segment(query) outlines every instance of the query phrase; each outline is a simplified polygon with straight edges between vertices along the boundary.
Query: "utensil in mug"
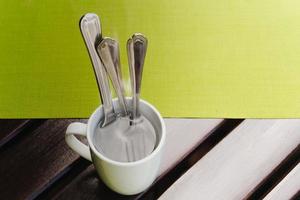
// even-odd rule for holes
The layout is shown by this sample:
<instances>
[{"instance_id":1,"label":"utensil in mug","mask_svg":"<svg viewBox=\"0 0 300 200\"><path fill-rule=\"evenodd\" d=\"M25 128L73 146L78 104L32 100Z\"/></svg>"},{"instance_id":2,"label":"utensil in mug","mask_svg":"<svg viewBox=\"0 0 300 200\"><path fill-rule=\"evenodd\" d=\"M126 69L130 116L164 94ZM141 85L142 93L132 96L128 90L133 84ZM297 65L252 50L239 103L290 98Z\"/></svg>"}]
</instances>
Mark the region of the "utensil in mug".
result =
<instances>
[{"instance_id":1,"label":"utensil in mug","mask_svg":"<svg viewBox=\"0 0 300 200\"><path fill-rule=\"evenodd\" d=\"M103 119L103 105L96 109L89 119L87 124L76 122L69 125L66 131L65 139L67 143L72 149L83 157L90 161L92 161L94 166L104 183L114 191L126 195L131 195L139 193L148 188L154 181L158 174L160 164L165 143L166 134L166 130L164 122L160 114L154 106L143 100L140 100L140 113L144 116L151 122L156 132L157 142L154 151L146 157L140 160L133 162L118 162L108 158L100 152L96 150L94 142L95 129L98 127L98 123ZM87 137L88 146L79 141L74 135L81 135ZM117 100L113 100L113 104L116 111L121 111L120 105L117 102ZM132 105L131 99L127 98L127 105Z\"/></svg>"},{"instance_id":2,"label":"utensil in mug","mask_svg":"<svg viewBox=\"0 0 300 200\"><path fill-rule=\"evenodd\" d=\"M130 150L128 156L130 161L135 161L141 159L150 154L153 150L155 146L156 140L156 136L155 131L150 122L144 116L140 114L139 109L139 105L140 93L142 77L143 68L148 44L146 37L139 33L135 33L127 42L127 47L128 61L130 74L132 93L132 119L130 128L127 130L126 135L128 139L128 143L127 145Z\"/></svg>"},{"instance_id":3,"label":"utensil in mug","mask_svg":"<svg viewBox=\"0 0 300 200\"><path fill-rule=\"evenodd\" d=\"M112 122L116 119L112 103L112 98L109 86L109 84L106 72L98 56L95 48L96 44L100 41L102 37L101 32L101 26L99 18L96 14L92 13L88 13L82 17L80 21L80 29L90 56L92 63L99 91L103 106L104 116L103 120L100 125L103 127Z\"/></svg>"},{"instance_id":4,"label":"utensil in mug","mask_svg":"<svg viewBox=\"0 0 300 200\"><path fill-rule=\"evenodd\" d=\"M117 41L111 38L107 37L106 37L101 40L101 41L97 47L97 50L100 57L103 63L105 68L111 79L112 83L114 87L120 103L122 105L122 109L123 109L122 113L123 117L128 115L127 110L127 106L125 101L125 97L123 84L121 78L120 70L120 66L119 57L120 57L119 52L119 46Z\"/></svg>"},{"instance_id":5,"label":"utensil in mug","mask_svg":"<svg viewBox=\"0 0 300 200\"><path fill-rule=\"evenodd\" d=\"M133 102L133 112L132 116L133 120L134 120L140 116L139 109L139 102L141 86L142 76L145 58L148 44L147 38L141 34L140 33L136 33L128 40L127 45L128 60L129 64L130 74L132 88Z\"/></svg>"}]
</instances>

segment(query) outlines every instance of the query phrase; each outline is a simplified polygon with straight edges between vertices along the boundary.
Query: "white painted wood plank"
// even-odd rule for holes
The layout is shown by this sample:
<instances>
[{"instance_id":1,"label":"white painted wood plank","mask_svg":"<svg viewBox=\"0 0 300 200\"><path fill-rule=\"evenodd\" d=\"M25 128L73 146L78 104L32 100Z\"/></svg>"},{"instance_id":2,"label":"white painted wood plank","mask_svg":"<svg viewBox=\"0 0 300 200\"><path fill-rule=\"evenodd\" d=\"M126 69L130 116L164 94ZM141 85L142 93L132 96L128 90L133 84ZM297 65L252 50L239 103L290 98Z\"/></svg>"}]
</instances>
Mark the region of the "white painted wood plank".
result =
<instances>
[{"instance_id":1,"label":"white painted wood plank","mask_svg":"<svg viewBox=\"0 0 300 200\"><path fill-rule=\"evenodd\" d=\"M166 142L164 156L161 166L160 171L161 176L169 169L178 163L185 155L189 153L205 139L211 132L211 131L223 121L222 119L180 119L170 118L165 120L167 133L166 138Z\"/></svg>"},{"instance_id":2,"label":"white painted wood plank","mask_svg":"<svg viewBox=\"0 0 300 200\"><path fill-rule=\"evenodd\" d=\"M274 189L263 199L266 200L288 200L292 198L300 189L300 164L298 164Z\"/></svg>"},{"instance_id":3,"label":"white painted wood plank","mask_svg":"<svg viewBox=\"0 0 300 200\"><path fill-rule=\"evenodd\" d=\"M203 199L207 200L212 199L216 200L223 199L243 199L280 163L300 142L300 119L272 120L255 120L253 119L244 121L209 152L171 186L160 198L161 200L178 199Z\"/></svg>"}]
</instances>

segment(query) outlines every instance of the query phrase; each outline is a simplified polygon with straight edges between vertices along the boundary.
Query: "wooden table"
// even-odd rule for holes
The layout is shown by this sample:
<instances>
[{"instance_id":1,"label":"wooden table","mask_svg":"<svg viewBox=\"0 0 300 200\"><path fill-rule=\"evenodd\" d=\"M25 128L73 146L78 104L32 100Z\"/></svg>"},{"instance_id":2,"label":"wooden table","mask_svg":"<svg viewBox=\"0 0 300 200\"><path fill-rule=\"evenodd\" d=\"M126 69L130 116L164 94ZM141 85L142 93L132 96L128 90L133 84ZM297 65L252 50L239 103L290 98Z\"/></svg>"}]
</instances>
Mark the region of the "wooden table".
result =
<instances>
[{"instance_id":1,"label":"wooden table","mask_svg":"<svg viewBox=\"0 0 300 200\"><path fill-rule=\"evenodd\" d=\"M279 120L225 119L165 119L167 130L166 148L159 176L153 185L146 191L140 194L132 196L125 196L117 194L108 189L98 177L91 163L81 158L66 145L64 138L65 130L69 123L76 121L86 122L86 120L70 119L36 119L32 120L0 120L0 199L6 200L17 199L135 199L160 199L164 200L185 199L269 199L300 199L300 119Z\"/></svg>"}]
</instances>

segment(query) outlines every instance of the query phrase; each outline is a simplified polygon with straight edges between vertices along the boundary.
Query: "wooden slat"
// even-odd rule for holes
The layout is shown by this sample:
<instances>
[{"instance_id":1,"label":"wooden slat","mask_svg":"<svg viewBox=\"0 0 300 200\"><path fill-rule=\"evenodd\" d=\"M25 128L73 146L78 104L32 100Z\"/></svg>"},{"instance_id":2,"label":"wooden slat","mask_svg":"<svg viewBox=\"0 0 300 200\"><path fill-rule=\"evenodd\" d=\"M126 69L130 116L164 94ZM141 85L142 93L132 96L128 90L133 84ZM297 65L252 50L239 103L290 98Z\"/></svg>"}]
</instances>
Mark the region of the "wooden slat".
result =
<instances>
[{"instance_id":1,"label":"wooden slat","mask_svg":"<svg viewBox=\"0 0 300 200\"><path fill-rule=\"evenodd\" d=\"M263 199L266 200L288 200L295 196L300 189L300 164L298 164L279 184Z\"/></svg>"},{"instance_id":2,"label":"wooden slat","mask_svg":"<svg viewBox=\"0 0 300 200\"><path fill-rule=\"evenodd\" d=\"M195 148L192 152L187 155L177 163L169 169L167 173L164 173L164 175L159 177L151 187L147 190L137 195L135 199L157 199L180 177L199 160L205 155L213 148L224 138L236 127L244 120L238 119L226 119L218 126L213 130L211 132L209 136Z\"/></svg>"},{"instance_id":3,"label":"wooden slat","mask_svg":"<svg viewBox=\"0 0 300 200\"><path fill-rule=\"evenodd\" d=\"M190 152L204 140L222 121L221 119L165 119L167 130L166 146L165 153L161 169L159 174L163 174L179 162L184 156ZM97 199L101 198L106 199L133 199L136 197L131 195L131 197L119 195L113 192L105 186L97 176L93 166L91 166L88 168L71 181L71 183L64 183L60 185L65 185L57 191L53 192L48 198L61 199ZM44 195L42 199L46 198Z\"/></svg>"},{"instance_id":4,"label":"wooden slat","mask_svg":"<svg viewBox=\"0 0 300 200\"><path fill-rule=\"evenodd\" d=\"M189 154L192 150L207 138L212 132L223 120L219 119L165 119L166 126L167 130L166 145L162 164L160 170L160 174L163 174L178 163L184 157Z\"/></svg>"},{"instance_id":5,"label":"wooden slat","mask_svg":"<svg viewBox=\"0 0 300 200\"><path fill-rule=\"evenodd\" d=\"M279 163L295 149L300 142L300 120L296 119L290 119L288 120L246 120L224 139L214 148L200 160L168 189L160 198L161 200L170 199L237 199L241 199L246 198L257 185L274 170Z\"/></svg>"},{"instance_id":6,"label":"wooden slat","mask_svg":"<svg viewBox=\"0 0 300 200\"><path fill-rule=\"evenodd\" d=\"M1 119L0 122L0 147L2 147L4 145L17 135L25 128L31 124L32 124L34 120L22 120L16 119L12 120L6 119Z\"/></svg>"},{"instance_id":7,"label":"wooden slat","mask_svg":"<svg viewBox=\"0 0 300 200\"><path fill-rule=\"evenodd\" d=\"M79 121L77 120L48 120L38 127L32 132L26 134L26 136L12 145L0 152L0 172L1 176L0 181L0 189L1 199L29 199L34 197L41 193L46 188L59 177L70 169L73 162L80 157L68 148L64 140L64 135L67 125L73 121Z\"/></svg>"}]
</instances>

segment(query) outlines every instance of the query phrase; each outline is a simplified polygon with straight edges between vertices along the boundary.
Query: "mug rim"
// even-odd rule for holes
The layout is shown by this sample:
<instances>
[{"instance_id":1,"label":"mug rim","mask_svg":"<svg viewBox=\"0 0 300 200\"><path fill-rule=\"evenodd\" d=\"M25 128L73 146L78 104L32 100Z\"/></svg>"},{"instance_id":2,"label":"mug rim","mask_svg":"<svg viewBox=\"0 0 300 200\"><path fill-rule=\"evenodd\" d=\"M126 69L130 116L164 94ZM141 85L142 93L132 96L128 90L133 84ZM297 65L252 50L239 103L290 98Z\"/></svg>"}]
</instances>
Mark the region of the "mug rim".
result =
<instances>
[{"instance_id":1,"label":"mug rim","mask_svg":"<svg viewBox=\"0 0 300 200\"><path fill-rule=\"evenodd\" d=\"M148 155L144 158L136 161L130 162L122 162L113 160L107 157L98 151L97 150L94 145L91 138L91 133L90 129L92 121L96 115L100 110L102 107L102 105L96 108L96 109L89 118L88 120L87 127L87 138L89 146L89 147L93 152L98 157L102 160L103 160L111 164L121 166L131 166L146 162L151 159L159 153L163 146L165 142L166 134L166 129L164 121L160 113L159 112L153 105L146 101L142 99L139 100L147 106L151 108L158 117L161 125L161 137L159 142L156 148Z\"/></svg>"}]
</instances>

